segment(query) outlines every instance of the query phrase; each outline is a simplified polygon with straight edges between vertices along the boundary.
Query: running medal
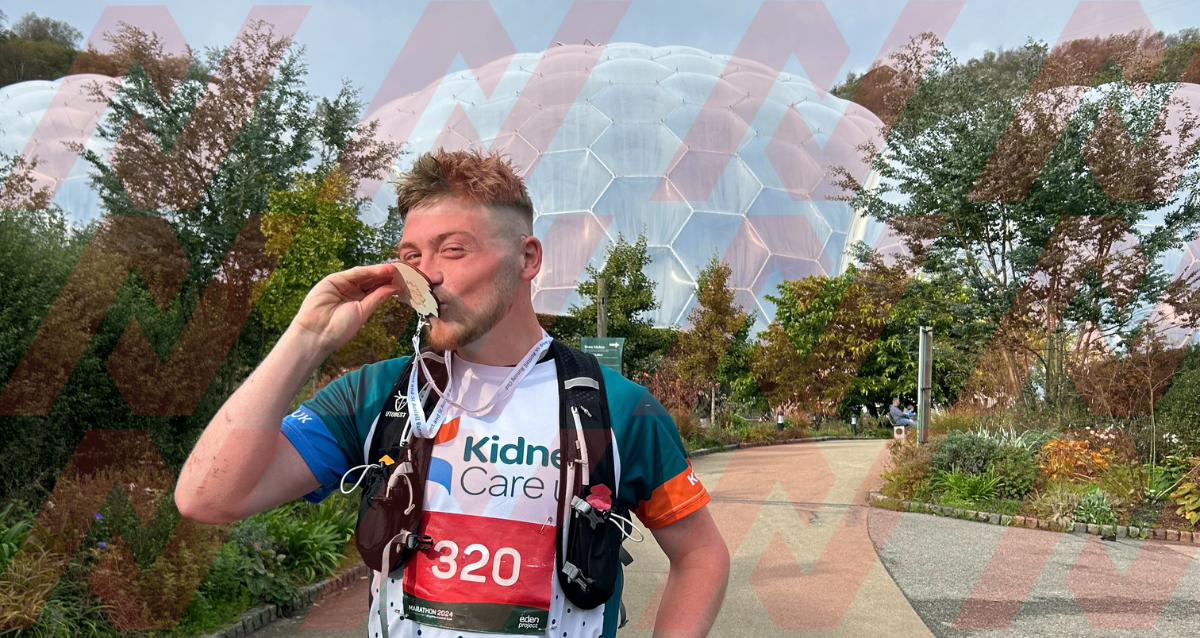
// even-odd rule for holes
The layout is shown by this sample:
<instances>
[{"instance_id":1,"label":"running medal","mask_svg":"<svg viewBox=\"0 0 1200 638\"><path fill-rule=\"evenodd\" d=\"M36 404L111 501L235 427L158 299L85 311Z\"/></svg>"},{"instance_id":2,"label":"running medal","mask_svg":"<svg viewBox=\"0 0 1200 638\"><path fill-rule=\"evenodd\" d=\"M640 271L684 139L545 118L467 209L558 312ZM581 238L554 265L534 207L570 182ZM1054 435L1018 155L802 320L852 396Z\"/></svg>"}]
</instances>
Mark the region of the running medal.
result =
<instances>
[{"instance_id":1,"label":"running medal","mask_svg":"<svg viewBox=\"0 0 1200 638\"><path fill-rule=\"evenodd\" d=\"M396 278L402 280L409 296L409 303L420 317L439 317L439 303L432 289L432 284L426 275L412 266L402 262L391 262L397 271Z\"/></svg>"}]
</instances>

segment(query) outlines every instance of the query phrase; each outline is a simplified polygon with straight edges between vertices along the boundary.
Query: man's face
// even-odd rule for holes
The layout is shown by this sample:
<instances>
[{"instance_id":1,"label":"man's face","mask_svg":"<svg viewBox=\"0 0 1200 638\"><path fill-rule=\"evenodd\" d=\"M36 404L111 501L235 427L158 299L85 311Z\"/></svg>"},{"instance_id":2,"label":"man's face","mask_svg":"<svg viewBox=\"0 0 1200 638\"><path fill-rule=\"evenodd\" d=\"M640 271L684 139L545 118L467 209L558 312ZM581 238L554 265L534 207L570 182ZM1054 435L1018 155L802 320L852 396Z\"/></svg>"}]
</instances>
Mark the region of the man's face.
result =
<instances>
[{"instance_id":1,"label":"man's face","mask_svg":"<svg viewBox=\"0 0 1200 638\"><path fill-rule=\"evenodd\" d=\"M400 259L418 269L431 279L434 294L440 302L439 317L432 322L427 343L436 350L451 350L471 343L486 335L504 313L520 278L521 253L518 249L520 239L502 216L509 215L504 211L491 211L451 197L434 203L413 208L408 212L398 250Z\"/></svg>"}]
</instances>

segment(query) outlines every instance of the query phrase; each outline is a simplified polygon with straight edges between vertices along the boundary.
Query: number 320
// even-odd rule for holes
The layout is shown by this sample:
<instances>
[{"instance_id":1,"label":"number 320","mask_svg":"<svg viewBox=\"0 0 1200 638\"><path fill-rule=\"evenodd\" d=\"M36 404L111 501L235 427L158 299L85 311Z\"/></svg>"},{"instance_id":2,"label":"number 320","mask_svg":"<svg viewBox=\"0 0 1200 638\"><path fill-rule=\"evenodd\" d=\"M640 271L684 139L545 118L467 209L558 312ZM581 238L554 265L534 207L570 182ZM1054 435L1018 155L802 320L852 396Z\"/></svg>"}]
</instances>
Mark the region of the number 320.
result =
<instances>
[{"instance_id":1,"label":"number 320","mask_svg":"<svg viewBox=\"0 0 1200 638\"><path fill-rule=\"evenodd\" d=\"M487 582L486 576L474 572L486 566L490 558L492 563L491 577L493 581L499 585L507 587L512 586L519 579L521 560L519 552L511 547L503 547L496 551L493 557L487 547L477 543L468 545L463 552L464 561L472 554L479 554L479 559L464 566L460 573L457 561L459 546L453 541L443 540L434 545L434 550L439 553L438 562L445 565L434 565L431 570L434 576L441 579L452 579L457 573L461 581L482 583ZM512 566L510 574L506 577L501 576L501 559L505 556L512 557ZM448 549L449 553L442 553L444 549Z\"/></svg>"}]
</instances>

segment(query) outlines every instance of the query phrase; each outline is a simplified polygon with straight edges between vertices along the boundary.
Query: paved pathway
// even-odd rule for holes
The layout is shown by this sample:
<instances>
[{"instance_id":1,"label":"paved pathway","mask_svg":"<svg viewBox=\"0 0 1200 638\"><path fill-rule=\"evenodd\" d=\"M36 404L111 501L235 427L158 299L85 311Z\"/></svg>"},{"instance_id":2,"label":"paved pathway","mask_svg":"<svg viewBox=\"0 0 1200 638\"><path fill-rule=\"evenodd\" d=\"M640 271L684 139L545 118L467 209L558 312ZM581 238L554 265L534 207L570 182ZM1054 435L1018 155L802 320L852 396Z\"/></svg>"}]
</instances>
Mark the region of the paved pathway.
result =
<instances>
[{"instance_id":1,"label":"paved pathway","mask_svg":"<svg viewBox=\"0 0 1200 638\"><path fill-rule=\"evenodd\" d=\"M865 505L867 491L878 485L878 476L887 455L882 442L834 442L753 448L696 458L693 464L697 475L713 495L711 509L731 549L732 563L729 591L712 636L790 636L810 630L833 636L926 636L930 635L876 557L867 528L870 513ZM366 629L366 580L357 586L318 602L306 616L278 621L257 634L264 637L300 635L315 638L362 638ZM649 637L669 564L649 534L643 544L626 543L636 560L626 571L625 599L631 622L619 635Z\"/></svg>"},{"instance_id":2,"label":"paved pathway","mask_svg":"<svg viewBox=\"0 0 1200 638\"><path fill-rule=\"evenodd\" d=\"M1193 549L1153 543L1139 556L1140 542L1104 543L1078 536L992 526L918 514L900 514L866 507L866 492L877 487L888 456L883 441L831 441L819 443L751 448L694 459L694 470L713 495L711 509L730 548L732 559L729 592L711 636L728 637L819 636L1009 636L1200 635L1200 561L1192 561ZM323 638L362 638L366 630L366 580L356 587L321 601L304 617L278 621L259 635ZM619 636L650 637L668 563L649 535L643 544L627 544L636 560L627 570L625 598L631 621ZM1093 627L1145 627L1140 631L1098 632ZM1166 581L1181 583L1171 592L1163 594Z\"/></svg>"},{"instance_id":3,"label":"paved pathway","mask_svg":"<svg viewBox=\"0 0 1200 638\"><path fill-rule=\"evenodd\" d=\"M880 555L886 568L926 624L937 636L1006 638L1056 636L1142 635L1160 637L1200 635L1200 560L1194 560L1195 546L1124 539L1108 543L1089 536L993 526L926 515L905 514L894 528ZM877 521L872 519L872 536Z\"/></svg>"}]
</instances>

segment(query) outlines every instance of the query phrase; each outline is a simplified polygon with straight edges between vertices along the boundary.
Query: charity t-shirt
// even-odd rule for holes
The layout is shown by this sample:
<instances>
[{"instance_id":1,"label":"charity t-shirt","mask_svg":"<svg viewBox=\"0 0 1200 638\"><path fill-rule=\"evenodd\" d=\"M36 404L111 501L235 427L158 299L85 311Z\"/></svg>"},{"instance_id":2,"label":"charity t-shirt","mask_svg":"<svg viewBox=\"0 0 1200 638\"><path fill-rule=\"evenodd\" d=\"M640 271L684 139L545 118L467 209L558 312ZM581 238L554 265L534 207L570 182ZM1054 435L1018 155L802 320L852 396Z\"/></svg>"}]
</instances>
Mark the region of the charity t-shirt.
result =
<instances>
[{"instance_id":1,"label":"charity t-shirt","mask_svg":"<svg viewBox=\"0 0 1200 638\"><path fill-rule=\"evenodd\" d=\"M485 414L473 416L451 409L450 417L437 433L427 480L422 530L435 538L434 553L415 553L398 579L372 572L368 637L380 632L376 600L380 586L387 587L391 637L440 638L531 635L605 637L615 636L621 584L611 601L589 611L576 608L564 597L555 573L554 540L560 462L558 387L554 361L536 364L515 391ZM704 507L710 497L694 475L671 417L646 389L603 367L616 451L614 465L618 480L614 498L635 513L644 527L656 530ZM362 464L383 404L397 400L390 393L407 357L367 365L332 382L285 419L282 428L322 485L304 498L317 503L337 488L345 471ZM468 363L456 357L452 362L456 402L469 407L485 404L513 369Z\"/></svg>"}]
</instances>

